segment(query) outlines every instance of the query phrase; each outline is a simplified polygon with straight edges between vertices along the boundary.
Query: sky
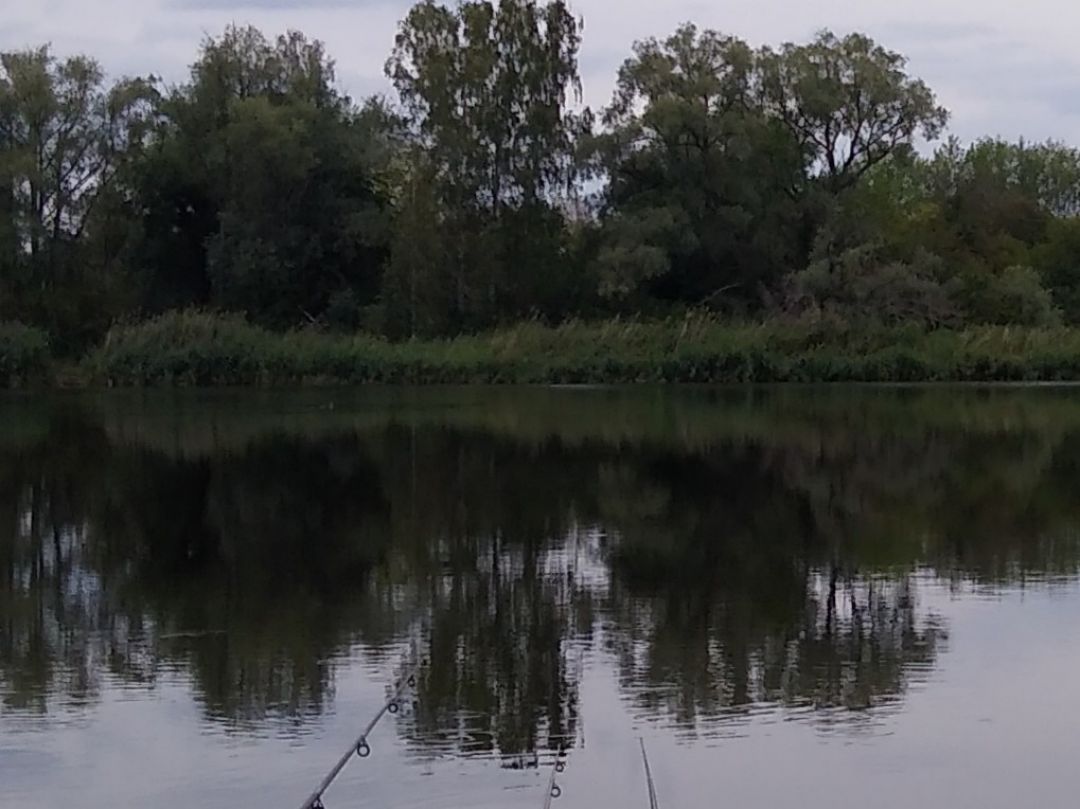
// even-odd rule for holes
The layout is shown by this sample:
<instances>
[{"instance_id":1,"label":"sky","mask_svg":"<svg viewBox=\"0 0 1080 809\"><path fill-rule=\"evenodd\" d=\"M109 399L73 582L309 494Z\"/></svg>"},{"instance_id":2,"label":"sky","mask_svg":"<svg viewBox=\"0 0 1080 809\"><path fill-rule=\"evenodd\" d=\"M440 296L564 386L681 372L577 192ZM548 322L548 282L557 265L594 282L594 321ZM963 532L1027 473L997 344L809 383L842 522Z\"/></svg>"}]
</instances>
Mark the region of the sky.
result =
<instances>
[{"instance_id":1,"label":"sky","mask_svg":"<svg viewBox=\"0 0 1080 809\"><path fill-rule=\"evenodd\" d=\"M598 109L609 101L615 74L636 39L665 36L686 20L743 38L754 46L806 40L825 27L839 34L857 30L910 57L909 71L925 80L952 114L950 132L966 141L985 135L1042 140L1052 138L1080 145L1080 49L1075 47L1075 32L1080 29L1080 4L1062 0L737 0L571 0L572 9L586 21L580 62L586 103ZM391 90L381 74L398 22L411 4L406 0L0 0L0 49L9 50L50 43L58 56L84 52L97 58L113 76L155 74L171 82L182 81L203 37L220 33L230 23L255 25L270 36L292 28L325 42L338 67L339 83L354 99Z\"/></svg>"}]
</instances>

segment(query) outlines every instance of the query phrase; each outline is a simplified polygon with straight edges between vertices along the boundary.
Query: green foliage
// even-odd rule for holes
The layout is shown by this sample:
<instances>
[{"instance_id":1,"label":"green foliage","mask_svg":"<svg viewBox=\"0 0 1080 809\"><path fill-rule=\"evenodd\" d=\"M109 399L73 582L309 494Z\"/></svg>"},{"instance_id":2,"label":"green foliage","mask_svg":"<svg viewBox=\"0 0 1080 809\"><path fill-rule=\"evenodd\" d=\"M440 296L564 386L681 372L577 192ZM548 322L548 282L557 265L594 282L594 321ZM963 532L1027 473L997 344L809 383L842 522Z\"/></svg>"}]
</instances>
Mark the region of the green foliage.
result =
<instances>
[{"instance_id":1,"label":"green foliage","mask_svg":"<svg viewBox=\"0 0 1080 809\"><path fill-rule=\"evenodd\" d=\"M609 217L604 224L605 243L598 253L597 262L600 278L599 294L609 298L623 298L631 295L653 280L663 276L671 270L673 252L679 238L685 234L682 212L678 209L655 207L637 211L619 212Z\"/></svg>"},{"instance_id":2,"label":"green foliage","mask_svg":"<svg viewBox=\"0 0 1080 809\"><path fill-rule=\"evenodd\" d=\"M50 358L48 339L43 331L15 322L0 322L0 387L11 386L38 380L46 375Z\"/></svg>"},{"instance_id":3,"label":"green foliage","mask_svg":"<svg viewBox=\"0 0 1080 809\"><path fill-rule=\"evenodd\" d=\"M806 265L812 245L825 246L830 256L856 245L837 220L844 209L858 210L840 193L851 189L871 170L910 147L917 136L936 138L948 117L924 83L905 74L906 60L858 34L841 39L824 32L812 44L754 51L740 40L687 25L663 42L652 39L636 44L634 57L623 65L613 103L603 118L609 130L597 140L598 163L609 182L605 195L610 246L600 256L605 291L622 295L643 288L657 296L711 306L733 299L752 306L760 304L763 291L776 290L784 273ZM667 220L664 228L635 226ZM832 229L828 240L819 231Z\"/></svg>"},{"instance_id":4,"label":"green foliage","mask_svg":"<svg viewBox=\"0 0 1080 809\"><path fill-rule=\"evenodd\" d=\"M965 309L966 321L972 323L1031 326L1045 327L1059 325L1061 321L1061 312L1056 308L1051 292L1045 287L1039 274L1032 267L1020 266L1011 266L998 273L973 275L960 279L960 287L957 295Z\"/></svg>"},{"instance_id":5,"label":"green foliage","mask_svg":"<svg viewBox=\"0 0 1080 809\"><path fill-rule=\"evenodd\" d=\"M581 97L577 60L580 38L579 24L562 0L539 4L530 0L504 0L498 3L464 2L454 10L427 0L416 5L402 22L386 72L400 93L407 116L446 184L446 195L465 206L496 211L517 201L529 206L566 187L573 175L573 151L577 119L567 111L571 96Z\"/></svg>"},{"instance_id":6,"label":"green foliage","mask_svg":"<svg viewBox=\"0 0 1080 809\"><path fill-rule=\"evenodd\" d=\"M1046 239L1032 250L1032 263L1053 295L1055 305L1061 309L1065 321L1071 324L1080 323L1080 218L1053 219L1047 226Z\"/></svg>"},{"instance_id":7,"label":"green foliage","mask_svg":"<svg viewBox=\"0 0 1080 809\"><path fill-rule=\"evenodd\" d=\"M916 141L940 137L949 116L902 56L860 34L821 33L809 42L765 49L688 23L666 38L639 41L619 71L613 100L598 118L582 107L578 61L584 26L563 0L471 0L452 6L421 0L401 22L385 69L399 97L355 103L337 87L334 63L322 44L294 31L271 39L252 27L232 27L204 41L185 83L166 89L154 78L109 82L91 57L56 58L46 49L0 54L0 320L19 320L45 330L58 357L80 357L108 331L127 348L117 379L428 378L416 340L457 337L455 350L476 351L476 378L522 376L490 361L489 331L525 319L538 329L569 320L617 315L662 320L699 310L744 321L781 313L780 332L792 321L867 332L988 324L1046 327L1080 320L1080 152L1059 142L947 141L927 158ZM732 358L693 372L664 356L630 359L615 351L579 365L529 366L524 378L654 378L653 361L676 369L662 378L728 378ZM765 349L771 373L788 379L787 355ZM473 372L451 365L429 375L471 379ZM169 315L138 328L140 319L195 307L206 314ZM362 331L409 343L396 347L372 336L328 338ZM195 355L167 349L173 335Z\"/></svg>"},{"instance_id":8,"label":"green foliage","mask_svg":"<svg viewBox=\"0 0 1080 809\"><path fill-rule=\"evenodd\" d=\"M812 318L735 326L702 315L652 322L634 321L570 322L554 328L533 322L487 333L444 340L392 343L373 337L332 336L309 331L273 334L236 317L186 312L168 314L149 322L112 329L103 347L88 359L88 368L98 381L123 385L448 383L813 382L867 381L888 382L1024 380L1080 380L1080 331L1057 328L984 327L926 331L913 326L870 327Z\"/></svg>"},{"instance_id":9,"label":"green foliage","mask_svg":"<svg viewBox=\"0 0 1080 809\"><path fill-rule=\"evenodd\" d=\"M134 236L132 261L142 270L145 306L152 311L177 306L210 304L247 313L252 320L279 329L322 318L333 299L349 293L360 303L371 303L377 295L385 246L386 201L376 179L383 156L374 110L359 111L334 88L334 66L321 45L293 32L270 42L252 28L230 28L220 39L205 42L200 60L193 66L191 83L174 91L163 105L157 147L142 163L134 180L135 205L144 210L142 232Z\"/></svg>"},{"instance_id":10,"label":"green foliage","mask_svg":"<svg viewBox=\"0 0 1080 809\"><path fill-rule=\"evenodd\" d=\"M840 38L826 30L807 45L785 44L777 53L766 47L759 55L763 103L792 131L815 170L820 171L833 191L853 184L859 177L892 154L898 147L911 144L917 135L933 141L940 135L948 119L948 112L937 104L933 93L922 81L906 75L907 60L900 54L887 50L865 35L853 34Z\"/></svg>"},{"instance_id":11,"label":"green foliage","mask_svg":"<svg viewBox=\"0 0 1080 809\"><path fill-rule=\"evenodd\" d=\"M965 186L977 185L1002 191L1010 191L1037 204L1043 210L1056 217L1066 217L1080 214L1080 151L1054 140L1035 145L1021 140L1015 143L990 138L979 140L965 149L953 138L936 152L928 167L932 191L939 196L955 194Z\"/></svg>"},{"instance_id":12,"label":"green foliage","mask_svg":"<svg viewBox=\"0 0 1080 809\"><path fill-rule=\"evenodd\" d=\"M273 342L268 333L251 325L240 315L217 315L195 311L169 313L134 325L118 325L110 330L102 346L90 356L88 363L91 369L107 377L109 382L136 383L212 384L216 382L251 383L257 381L270 353L268 348Z\"/></svg>"},{"instance_id":13,"label":"green foliage","mask_svg":"<svg viewBox=\"0 0 1080 809\"><path fill-rule=\"evenodd\" d=\"M523 0L465 2L452 9L427 0L415 6L400 26L386 72L400 94L412 141L407 157L413 165L400 196L395 243L405 256L392 258L386 292L386 311L405 321L390 327L390 333L431 334L490 324L502 315L521 315L552 305L551 297L538 283L551 266L536 266L533 255L562 259L563 227L558 212L575 191L577 138L589 125L589 116L579 117L569 110L581 92L577 63L581 27L562 0L545 3ZM439 254L437 258L418 257L418 243Z\"/></svg>"},{"instance_id":14,"label":"green foliage","mask_svg":"<svg viewBox=\"0 0 1080 809\"><path fill-rule=\"evenodd\" d=\"M942 271L939 261L925 254L912 263L883 261L872 248L846 252L837 262L817 262L804 271L791 275L785 308L810 316L837 320L867 328L880 324L891 326L912 323L929 328L957 322L957 312L948 288L939 281Z\"/></svg>"},{"instance_id":15,"label":"green foliage","mask_svg":"<svg viewBox=\"0 0 1080 809\"><path fill-rule=\"evenodd\" d=\"M127 301L118 289L120 272L116 252L106 240L118 178L130 157L142 148L157 94L151 80L123 80L109 86L97 61L80 55L58 61L47 48L0 54L0 293L6 301L4 316L19 316L52 332L57 350L72 354L102 334L109 320Z\"/></svg>"},{"instance_id":16,"label":"green foliage","mask_svg":"<svg viewBox=\"0 0 1080 809\"><path fill-rule=\"evenodd\" d=\"M662 42L652 39L635 44L633 57L621 67L614 100L603 116L608 131L594 141L597 169L609 180L604 196L606 245L599 255L601 292L620 299L642 292L662 298L701 304L719 302L720 297L753 302L762 284L771 284L797 260L792 232L797 212L789 195L800 185L801 165L796 141L754 105L755 60L745 42L687 25Z\"/></svg>"}]
</instances>

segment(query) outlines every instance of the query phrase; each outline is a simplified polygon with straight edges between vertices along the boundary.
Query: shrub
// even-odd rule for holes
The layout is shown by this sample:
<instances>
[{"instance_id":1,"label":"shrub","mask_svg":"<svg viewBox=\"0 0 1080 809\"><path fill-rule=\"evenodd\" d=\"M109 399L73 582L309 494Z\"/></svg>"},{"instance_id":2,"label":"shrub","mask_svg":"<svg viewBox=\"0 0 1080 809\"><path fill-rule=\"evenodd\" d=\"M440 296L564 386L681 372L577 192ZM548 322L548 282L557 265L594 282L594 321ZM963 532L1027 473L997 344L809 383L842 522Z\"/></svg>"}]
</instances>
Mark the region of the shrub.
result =
<instances>
[{"instance_id":1,"label":"shrub","mask_svg":"<svg viewBox=\"0 0 1080 809\"><path fill-rule=\"evenodd\" d=\"M353 289L346 289L337 291L330 296L324 317L329 328L334 331L341 332L348 332L355 331L360 325L363 311L358 298Z\"/></svg>"},{"instance_id":2,"label":"shrub","mask_svg":"<svg viewBox=\"0 0 1080 809\"><path fill-rule=\"evenodd\" d=\"M124 384L232 384L256 382L267 364L274 362L274 350L279 338L251 325L242 316L193 311L167 313L142 323L117 325L109 331L102 346L88 360L90 369L111 383Z\"/></svg>"},{"instance_id":3,"label":"shrub","mask_svg":"<svg viewBox=\"0 0 1080 809\"><path fill-rule=\"evenodd\" d=\"M1048 225L1045 241L1034 249L1031 260L1042 278L1044 284L1054 296L1055 305L1062 310L1065 321L1072 324L1080 323L1080 217L1054 218Z\"/></svg>"},{"instance_id":4,"label":"shrub","mask_svg":"<svg viewBox=\"0 0 1080 809\"><path fill-rule=\"evenodd\" d=\"M44 377L47 372L50 358L48 337L43 331L17 322L0 323L0 386L16 386Z\"/></svg>"},{"instance_id":5,"label":"shrub","mask_svg":"<svg viewBox=\"0 0 1080 809\"><path fill-rule=\"evenodd\" d=\"M1061 313L1055 305L1053 295L1043 284L1041 277L1033 268L1025 266L1011 266L999 273L970 274L962 282L958 290L959 303L965 308L966 321L978 324L1013 325L1045 327L1058 325L1062 321Z\"/></svg>"},{"instance_id":6,"label":"shrub","mask_svg":"<svg viewBox=\"0 0 1080 809\"><path fill-rule=\"evenodd\" d=\"M869 324L891 326L910 323L931 327L954 322L956 313L947 289L937 280L940 270L938 260L928 255L921 256L912 263L879 260L873 248L866 247L847 251L836 262L818 261L805 270L789 277L784 306L788 312L804 316L810 314L827 320L845 322L864 327Z\"/></svg>"}]
</instances>

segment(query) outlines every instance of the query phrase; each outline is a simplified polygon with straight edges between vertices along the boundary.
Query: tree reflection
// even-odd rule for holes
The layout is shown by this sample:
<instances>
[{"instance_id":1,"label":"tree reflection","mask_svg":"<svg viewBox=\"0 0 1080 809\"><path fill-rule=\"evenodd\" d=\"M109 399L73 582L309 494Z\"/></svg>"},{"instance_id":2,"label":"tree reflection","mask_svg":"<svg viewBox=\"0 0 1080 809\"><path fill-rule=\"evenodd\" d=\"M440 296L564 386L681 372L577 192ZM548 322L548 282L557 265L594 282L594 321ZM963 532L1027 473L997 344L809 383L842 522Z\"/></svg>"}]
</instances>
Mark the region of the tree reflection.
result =
<instances>
[{"instance_id":1,"label":"tree reflection","mask_svg":"<svg viewBox=\"0 0 1080 809\"><path fill-rule=\"evenodd\" d=\"M64 409L47 424L35 418L23 423L5 422L18 429L7 435L11 449L0 456L0 677L4 706L43 712L51 706L53 697L60 694L60 702L73 707L95 701L100 687L102 661L111 666L108 639L114 631L124 632L101 599L96 575L87 559L85 514L88 504L83 481L96 471L86 458L104 449L101 432L83 434L77 419Z\"/></svg>"},{"instance_id":2,"label":"tree reflection","mask_svg":"<svg viewBox=\"0 0 1080 809\"><path fill-rule=\"evenodd\" d=\"M687 725L699 715L724 715L733 709L768 702L792 706L868 708L893 699L904 691L908 672L932 664L941 632L934 617L917 615L912 578L904 573L861 578L849 559L844 570L834 558L839 549L821 522L832 528L836 520L816 514L810 497L785 484L784 477L755 447L735 447L677 464L668 459L610 480L603 521L619 535L612 556L617 576L612 601L620 617L616 645L622 682L635 699L650 710L668 712Z\"/></svg>"},{"instance_id":3,"label":"tree reflection","mask_svg":"<svg viewBox=\"0 0 1080 809\"><path fill-rule=\"evenodd\" d=\"M537 450L479 433L430 427L417 429L390 428L377 436L368 449L380 464L391 498L391 533L395 559L403 568L395 583L405 586L418 614L423 616L426 665L419 680L413 739L420 753L430 755L451 751L502 756L515 767L539 749L559 749L574 742L578 707L575 661L570 648L577 626L590 621L588 594L578 587L559 549L572 521L575 493L585 481L573 470L573 458L556 445ZM537 489L539 481L553 484Z\"/></svg>"},{"instance_id":4,"label":"tree reflection","mask_svg":"<svg viewBox=\"0 0 1080 809\"><path fill-rule=\"evenodd\" d=\"M234 406L213 401L173 412L159 403L140 409L111 399L0 407L9 430L0 439L0 689L6 709L42 712L93 704L108 682L150 688L178 672L190 682L209 719L245 730L275 721L300 726L328 709L338 659L359 649L378 657L414 645L423 661L411 723L402 724L416 753L497 755L512 763L575 743L579 732L581 655L612 664L622 694L647 714L693 727L776 705L830 722L895 704L935 663L947 630L919 596L932 580L990 585L1076 575L1080 566L1079 506L1071 492L1080 453L1080 408L1058 398L1014 398L965 393L926 399L906 392L830 398L819 393L621 395L502 391L450 407L435 394L386 406L310 411L259 409L242 421Z\"/></svg>"},{"instance_id":5,"label":"tree reflection","mask_svg":"<svg viewBox=\"0 0 1080 809\"><path fill-rule=\"evenodd\" d=\"M163 655L186 660L210 713L239 721L259 720L269 713L295 717L320 712L331 674L323 662L341 652L356 623L369 572L385 551L387 508L375 471L350 446L270 442L255 445L240 455L193 461L174 461L146 452L126 453L111 462L92 520L101 570L109 572L109 588L127 615L152 619Z\"/></svg>"},{"instance_id":6,"label":"tree reflection","mask_svg":"<svg viewBox=\"0 0 1080 809\"><path fill-rule=\"evenodd\" d=\"M238 722L257 721L272 715L295 717L320 713L331 680L325 661L344 649L357 625L368 575L388 543L386 504L373 470L349 447L267 442L236 456L180 462L152 452L111 448L92 423L60 417L44 443L4 463L5 534L0 544L6 626L0 637L8 700L45 709L47 696L92 698L104 669L129 681L154 683L163 667L182 664L192 676L209 713Z\"/></svg>"}]
</instances>

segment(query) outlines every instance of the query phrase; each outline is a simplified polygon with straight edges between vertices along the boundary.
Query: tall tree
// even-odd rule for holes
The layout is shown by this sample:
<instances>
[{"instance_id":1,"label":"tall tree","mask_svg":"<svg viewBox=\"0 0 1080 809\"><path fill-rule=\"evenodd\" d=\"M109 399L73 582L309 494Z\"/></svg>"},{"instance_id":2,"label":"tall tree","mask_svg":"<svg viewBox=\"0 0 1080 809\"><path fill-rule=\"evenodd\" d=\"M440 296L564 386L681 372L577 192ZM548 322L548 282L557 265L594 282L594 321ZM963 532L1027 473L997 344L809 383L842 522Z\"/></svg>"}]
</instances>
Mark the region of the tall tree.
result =
<instances>
[{"instance_id":1,"label":"tall tree","mask_svg":"<svg viewBox=\"0 0 1080 809\"><path fill-rule=\"evenodd\" d=\"M189 84L176 89L163 106L164 120L158 145L145 163L136 187L146 224L132 256L145 277L144 299L149 309L206 303L245 313L265 326L286 327L323 318L332 301L351 300L358 306L374 301L381 275L384 250L383 202L364 112L336 90L334 66L321 45L293 31L272 42L252 28L229 28L221 38L206 41Z\"/></svg>"},{"instance_id":2,"label":"tall tree","mask_svg":"<svg viewBox=\"0 0 1080 809\"><path fill-rule=\"evenodd\" d=\"M907 75L907 58L881 46L865 35L853 34L841 38L825 30L807 45L785 44L778 52L764 47L758 54L761 96L767 110L781 120L797 138L813 170L822 174L829 189L836 191L848 187L901 146L910 145L919 135L931 140L938 138L949 117L925 82Z\"/></svg>"},{"instance_id":3,"label":"tall tree","mask_svg":"<svg viewBox=\"0 0 1080 809\"><path fill-rule=\"evenodd\" d=\"M609 295L623 296L642 288L659 297L696 304L755 299L759 285L771 282L790 265L792 194L799 183L801 164L797 144L782 127L762 113L754 98L755 68L754 52L740 40L687 25L662 42L653 39L635 44L634 55L621 68L614 100L603 116L608 131L598 140L601 171L609 182L603 197L608 236L600 257L601 285Z\"/></svg>"},{"instance_id":4,"label":"tall tree","mask_svg":"<svg viewBox=\"0 0 1080 809\"><path fill-rule=\"evenodd\" d=\"M534 275L517 271L528 258L529 244L548 235L547 216L572 189L575 175L575 141L589 118L572 114L570 107L580 92L577 58L581 27L562 0L541 4L534 0L470 1L451 9L427 0L415 6L401 25L386 71L398 91L413 135L434 172L434 182L445 212L441 221L452 280L448 305L451 321L460 326L476 326L492 320L499 313L526 309L535 302Z\"/></svg>"},{"instance_id":5,"label":"tall tree","mask_svg":"<svg viewBox=\"0 0 1080 809\"><path fill-rule=\"evenodd\" d=\"M111 193L116 173L133 151L142 147L155 110L156 94L152 80L122 80L109 87L99 63L82 55L58 61L46 47L36 50L0 53L0 216L4 216L0 237L6 244L6 282L25 312L55 331L79 327L66 321L69 314L75 320L86 314L75 298L101 279L88 278L78 256L98 202Z\"/></svg>"}]
</instances>

